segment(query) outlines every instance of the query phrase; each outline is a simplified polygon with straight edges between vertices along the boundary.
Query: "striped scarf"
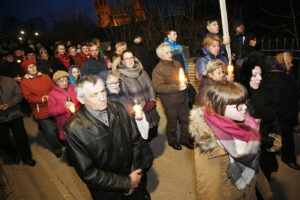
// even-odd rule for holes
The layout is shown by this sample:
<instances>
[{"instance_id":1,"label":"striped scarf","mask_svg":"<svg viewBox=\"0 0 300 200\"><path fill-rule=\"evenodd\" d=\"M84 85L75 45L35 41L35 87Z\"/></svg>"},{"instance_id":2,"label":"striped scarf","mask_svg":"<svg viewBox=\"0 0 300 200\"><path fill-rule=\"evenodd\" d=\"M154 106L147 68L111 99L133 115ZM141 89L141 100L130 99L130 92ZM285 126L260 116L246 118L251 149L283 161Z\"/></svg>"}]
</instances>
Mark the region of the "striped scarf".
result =
<instances>
[{"instance_id":1,"label":"striped scarf","mask_svg":"<svg viewBox=\"0 0 300 200\"><path fill-rule=\"evenodd\" d=\"M204 113L204 118L207 123L214 133L216 137L218 143L226 150L229 155L230 159L230 164L227 173L231 179L238 189L244 189L246 185L250 183L256 172L258 168L259 164L258 158L259 154L260 140L260 136L258 130L258 125L254 118L248 115L246 117L244 123L238 124L227 118L219 115L210 111L206 110Z\"/></svg>"}]
</instances>

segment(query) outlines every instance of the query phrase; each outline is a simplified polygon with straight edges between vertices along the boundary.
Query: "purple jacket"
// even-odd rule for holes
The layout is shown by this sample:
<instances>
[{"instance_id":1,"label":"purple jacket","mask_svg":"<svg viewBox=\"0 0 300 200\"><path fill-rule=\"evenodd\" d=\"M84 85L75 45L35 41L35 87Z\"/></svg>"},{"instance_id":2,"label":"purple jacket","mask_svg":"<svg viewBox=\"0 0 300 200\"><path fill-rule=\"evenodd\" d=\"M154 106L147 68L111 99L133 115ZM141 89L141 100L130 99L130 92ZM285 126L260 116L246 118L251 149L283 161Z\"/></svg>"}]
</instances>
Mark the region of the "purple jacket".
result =
<instances>
[{"instance_id":1,"label":"purple jacket","mask_svg":"<svg viewBox=\"0 0 300 200\"><path fill-rule=\"evenodd\" d=\"M57 127L59 132L59 139L64 140L65 140L64 131L63 132L63 127L66 121L70 118L72 114L71 113L64 105L68 97L72 100L73 104L74 102L77 109L79 106L79 101L77 100L77 96L74 85L69 84L68 89L68 91L62 89L55 85L50 92L48 96L48 110L49 116L53 116L55 118Z\"/></svg>"}]
</instances>

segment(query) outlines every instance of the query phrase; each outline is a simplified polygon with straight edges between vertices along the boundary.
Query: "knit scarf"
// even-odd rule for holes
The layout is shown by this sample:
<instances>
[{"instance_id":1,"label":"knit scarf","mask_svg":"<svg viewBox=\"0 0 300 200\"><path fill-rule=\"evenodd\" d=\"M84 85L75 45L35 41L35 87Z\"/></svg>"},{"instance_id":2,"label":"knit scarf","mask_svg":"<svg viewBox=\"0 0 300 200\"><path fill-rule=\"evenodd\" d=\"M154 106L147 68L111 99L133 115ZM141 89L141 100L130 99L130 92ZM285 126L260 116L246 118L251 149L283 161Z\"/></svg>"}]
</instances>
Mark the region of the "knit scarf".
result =
<instances>
[{"instance_id":1,"label":"knit scarf","mask_svg":"<svg viewBox=\"0 0 300 200\"><path fill-rule=\"evenodd\" d=\"M129 68L123 65L119 65L119 68L118 69L121 74L127 77L131 78L135 78L139 77L139 76L141 73L143 68L139 64L138 62L135 62L134 66L131 68Z\"/></svg>"},{"instance_id":2,"label":"knit scarf","mask_svg":"<svg viewBox=\"0 0 300 200\"><path fill-rule=\"evenodd\" d=\"M69 56L68 56L65 54L56 54L55 56L65 67L69 68L70 64L70 60Z\"/></svg>"},{"instance_id":3,"label":"knit scarf","mask_svg":"<svg viewBox=\"0 0 300 200\"><path fill-rule=\"evenodd\" d=\"M223 116L221 116L211 111L206 110L204 113L204 118L206 122L215 134L218 143L226 150L229 155L230 159L230 164L227 173L235 185L239 189L244 189L250 182L254 176L257 169L259 165L258 158L259 155L260 137L258 130L258 125L254 118L248 115L246 117L243 123L237 124L231 120Z\"/></svg>"}]
</instances>

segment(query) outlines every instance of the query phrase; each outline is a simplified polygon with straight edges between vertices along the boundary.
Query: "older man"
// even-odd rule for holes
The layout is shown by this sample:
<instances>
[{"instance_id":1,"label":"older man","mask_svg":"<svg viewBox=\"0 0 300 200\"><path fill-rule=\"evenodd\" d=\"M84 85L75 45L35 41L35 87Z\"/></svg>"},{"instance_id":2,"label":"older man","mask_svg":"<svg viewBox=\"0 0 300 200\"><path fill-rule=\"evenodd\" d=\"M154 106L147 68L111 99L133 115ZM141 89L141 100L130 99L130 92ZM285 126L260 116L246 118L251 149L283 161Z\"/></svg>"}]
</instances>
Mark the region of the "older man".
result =
<instances>
[{"instance_id":1,"label":"older man","mask_svg":"<svg viewBox=\"0 0 300 200\"><path fill-rule=\"evenodd\" d=\"M141 137L134 120L128 116L123 106L117 102L108 102L107 100L105 87L103 81L95 75L83 76L76 88L77 92L77 97L81 104L83 104L71 119L64 125L65 135L69 145L68 150L70 157L70 161L83 181L87 184L92 196L96 200L120 200L125 198L125 195L134 195L136 191L140 191L141 170L142 159L141 144Z\"/></svg>"},{"instance_id":2,"label":"older man","mask_svg":"<svg viewBox=\"0 0 300 200\"><path fill-rule=\"evenodd\" d=\"M156 51L157 55L160 59L160 62L157 64L152 73L152 80L155 91L159 95L167 117L167 127L166 132L168 140L168 144L176 150L182 150L181 144L191 149L193 148L190 137L188 133L188 125L189 111L188 104L186 98L186 84L182 85L179 84L179 71L182 66L177 60L173 60L170 46L166 43L163 43L157 47ZM179 120L181 131L181 133L178 144L176 134L177 118Z\"/></svg>"}]
</instances>

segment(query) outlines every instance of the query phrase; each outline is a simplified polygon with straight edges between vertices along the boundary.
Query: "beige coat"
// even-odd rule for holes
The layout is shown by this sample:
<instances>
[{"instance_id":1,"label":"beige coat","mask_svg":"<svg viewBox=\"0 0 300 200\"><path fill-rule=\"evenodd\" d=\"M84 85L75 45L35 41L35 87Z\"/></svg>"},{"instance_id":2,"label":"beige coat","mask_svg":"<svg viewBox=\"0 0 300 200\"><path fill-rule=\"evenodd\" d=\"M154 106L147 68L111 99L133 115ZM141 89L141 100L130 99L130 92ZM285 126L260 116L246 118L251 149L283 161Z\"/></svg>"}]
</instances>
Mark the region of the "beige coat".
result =
<instances>
[{"instance_id":1,"label":"beige coat","mask_svg":"<svg viewBox=\"0 0 300 200\"><path fill-rule=\"evenodd\" d=\"M244 189L240 190L234 185L229 177L228 178L227 171L229 164L230 160L227 152L218 144L212 131L205 122L203 118L203 113L201 108L197 107L192 110L190 116L190 123L189 130L195 140L196 147L194 150L196 176L198 199L202 200L256 200L255 188L256 178L253 179Z\"/></svg>"}]
</instances>

